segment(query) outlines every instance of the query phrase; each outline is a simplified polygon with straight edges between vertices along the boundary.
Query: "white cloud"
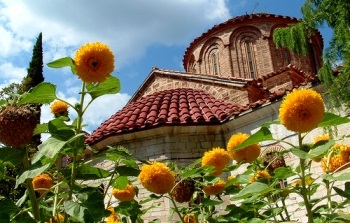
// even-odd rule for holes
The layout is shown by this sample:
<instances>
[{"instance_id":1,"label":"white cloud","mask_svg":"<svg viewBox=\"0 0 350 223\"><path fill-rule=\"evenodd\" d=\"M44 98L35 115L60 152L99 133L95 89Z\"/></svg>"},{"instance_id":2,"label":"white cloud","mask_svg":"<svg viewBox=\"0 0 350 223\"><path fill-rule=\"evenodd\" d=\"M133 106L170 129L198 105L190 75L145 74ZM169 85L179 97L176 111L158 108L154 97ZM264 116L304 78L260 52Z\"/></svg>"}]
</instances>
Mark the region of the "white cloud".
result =
<instances>
[{"instance_id":1,"label":"white cloud","mask_svg":"<svg viewBox=\"0 0 350 223\"><path fill-rule=\"evenodd\" d=\"M1 49L0 54L0 86L14 81L19 82L26 74L26 70L18 61L28 64L29 58L22 59L24 53L28 58L39 33L43 33L43 48L44 64L55 59L67 56L74 56L74 52L84 43L94 41L100 41L109 45L116 56L116 64L120 70L131 62L142 58L149 47L154 45L177 46L185 46L197 36L204 32L213 25L222 22L230 17L227 6L228 0L179 0L175 1L153 0L146 1L142 0L125 1L105 0L98 1L90 0L62 0L58 1L52 0L15 0L0 0L0 32L1 38L0 45ZM116 94L102 97L93 102L85 115L85 123L89 124L87 129L91 131L125 105L131 96L127 94ZM68 69L54 70L50 68L44 67L45 80L57 84L59 97L67 100L73 104L78 101L80 86L76 77L72 77ZM48 122L52 117L49 106L45 104L42 108L42 122Z\"/></svg>"},{"instance_id":2,"label":"white cloud","mask_svg":"<svg viewBox=\"0 0 350 223\"><path fill-rule=\"evenodd\" d=\"M131 97L130 95L123 93L119 93L117 94L105 95L102 97L96 99L86 111L84 115L84 123L88 123L87 130L90 132L98 127L103 122L109 118L119 110L125 106L125 105Z\"/></svg>"},{"instance_id":3,"label":"white cloud","mask_svg":"<svg viewBox=\"0 0 350 223\"><path fill-rule=\"evenodd\" d=\"M4 64L0 64L0 80L2 79L4 83L5 84L16 83L20 83L22 80L27 74L27 69L25 68L16 67L14 64L10 63L2 63Z\"/></svg>"},{"instance_id":4,"label":"white cloud","mask_svg":"<svg viewBox=\"0 0 350 223\"><path fill-rule=\"evenodd\" d=\"M15 36L18 41L31 40L43 31L43 41L46 46L46 59L50 60L65 55L71 55L82 43L93 41L100 41L105 42L111 46L118 59L119 66L123 66L129 61L143 55L147 47L155 43L167 45L188 43L194 34L198 34L197 30L202 30L224 20L229 18L229 13L225 0L187 0L173 1L151 0L146 3L142 0L126 1L120 1L106 0L102 1L82 0L69 1L65 0L58 1L50 0L33 0L29 1L21 0L2 0L3 6L0 12L2 16L0 20L10 40ZM17 42L6 44L10 46Z\"/></svg>"}]
</instances>

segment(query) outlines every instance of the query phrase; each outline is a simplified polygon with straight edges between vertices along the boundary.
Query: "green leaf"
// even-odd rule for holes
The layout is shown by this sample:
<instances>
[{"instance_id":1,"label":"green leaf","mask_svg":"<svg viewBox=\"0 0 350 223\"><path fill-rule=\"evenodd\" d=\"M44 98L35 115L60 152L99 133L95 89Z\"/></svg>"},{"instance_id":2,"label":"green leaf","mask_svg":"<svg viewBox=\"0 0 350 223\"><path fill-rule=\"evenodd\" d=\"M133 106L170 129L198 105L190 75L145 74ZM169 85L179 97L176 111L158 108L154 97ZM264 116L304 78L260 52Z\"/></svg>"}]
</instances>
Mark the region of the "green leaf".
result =
<instances>
[{"instance_id":1,"label":"green leaf","mask_svg":"<svg viewBox=\"0 0 350 223\"><path fill-rule=\"evenodd\" d=\"M91 95L92 99L95 99L100 96L107 94L114 94L119 92L121 87L119 79L113 76L109 76L105 81L100 83L96 84L87 83L86 85L87 93Z\"/></svg>"},{"instance_id":2,"label":"green leaf","mask_svg":"<svg viewBox=\"0 0 350 223\"><path fill-rule=\"evenodd\" d=\"M111 175L112 174L108 171L95 167L91 166L88 164L84 164L80 166L77 169L76 179L81 180L95 180L105 178Z\"/></svg>"},{"instance_id":3,"label":"green leaf","mask_svg":"<svg viewBox=\"0 0 350 223\"><path fill-rule=\"evenodd\" d=\"M301 150L302 149L296 148L291 149L290 151L293 155L297 156L302 159L310 159L314 157L315 156L313 156L306 152Z\"/></svg>"},{"instance_id":4,"label":"green leaf","mask_svg":"<svg viewBox=\"0 0 350 223\"><path fill-rule=\"evenodd\" d=\"M61 150L65 146L66 142L59 139L52 137L50 137L38 146L39 151L37 151L34 155L32 159L32 163L35 163L40 160L44 156L50 158L54 158Z\"/></svg>"},{"instance_id":5,"label":"green leaf","mask_svg":"<svg viewBox=\"0 0 350 223\"><path fill-rule=\"evenodd\" d=\"M268 127L273 124L281 124L279 119L277 119L275 120L266 122L261 125L263 127Z\"/></svg>"},{"instance_id":6,"label":"green leaf","mask_svg":"<svg viewBox=\"0 0 350 223\"><path fill-rule=\"evenodd\" d=\"M129 176L133 176L137 177L139 175L140 171L141 170L137 169L127 166L116 166L115 170L120 174L118 175Z\"/></svg>"},{"instance_id":7,"label":"green leaf","mask_svg":"<svg viewBox=\"0 0 350 223\"><path fill-rule=\"evenodd\" d=\"M42 123L44 124L37 124L37 125L34 131L33 135L39 135L39 134L48 132L48 124L46 123Z\"/></svg>"},{"instance_id":8,"label":"green leaf","mask_svg":"<svg viewBox=\"0 0 350 223\"><path fill-rule=\"evenodd\" d=\"M52 83L43 82L33 88L31 92L23 94L21 98L18 103L21 104L28 104L26 103L34 104L38 103L39 104L48 104L55 100L57 98L56 95L56 85L50 84Z\"/></svg>"},{"instance_id":9,"label":"green leaf","mask_svg":"<svg viewBox=\"0 0 350 223\"><path fill-rule=\"evenodd\" d=\"M223 201L213 200L212 200L208 198L203 197L202 199L201 197L201 204L205 206L214 206L219 205L223 203Z\"/></svg>"},{"instance_id":10,"label":"green leaf","mask_svg":"<svg viewBox=\"0 0 350 223\"><path fill-rule=\"evenodd\" d=\"M75 133L73 129L73 126L70 126L65 123L63 119L59 118L57 118L50 121L49 121L48 125L48 129L52 136L61 140L63 140L65 141L69 139L75 135Z\"/></svg>"},{"instance_id":11,"label":"green leaf","mask_svg":"<svg viewBox=\"0 0 350 223\"><path fill-rule=\"evenodd\" d=\"M348 118L339 116L332 113L330 113L326 112L323 119L318 125L318 127L320 127L324 128L325 127L329 127L338 125L343 124L350 122L350 119Z\"/></svg>"},{"instance_id":12,"label":"green leaf","mask_svg":"<svg viewBox=\"0 0 350 223\"><path fill-rule=\"evenodd\" d=\"M47 164L43 166L39 163L37 163L25 169L25 171L19 176L17 176L15 189L18 185L26 181L26 179L34 178L36 176L42 173L50 167L50 164Z\"/></svg>"},{"instance_id":13,"label":"green leaf","mask_svg":"<svg viewBox=\"0 0 350 223\"><path fill-rule=\"evenodd\" d=\"M10 200L6 200L8 199L0 201L0 222L10 222L10 217L11 215L19 212L21 210Z\"/></svg>"},{"instance_id":14,"label":"green leaf","mask_svg":"<svg viewBox=\"0 0 350 223\"><path fill-rule=\"evenodd\" d=\"M204 166L197 168L188 170L182 174L181 173L182 178L190 178L201 177L206 173L214 172L215 167L211 166Z\"/></svg>"},{"instance_id":15,"label":"green leaf","mask_svg":"<svg viewBox=\"0 0 350 223\"><path fill-rule=\"evenodd\" d=\"M309 152L309 156L310 154L312 158L317 158L322 157L326 154L330 147L331 148L335 143L335 141L334 140L330 140L330 141L324 144L313 149Z\"/></svg>"},{"instance_id":16,"label":"green leaf","mask_svg":"<svg viewBox=\"0 0 350 223\"><path fill-rule=\"evenodd\" d=\"M3 147L5 148L0 148L0 160L6 164L7 162L10 163L15 166L20 164L23 160L25 154L25 150L22 148L17 148Z\"/></svg>"},{"instance_id":17,"label":"green leaf","mask_svg":"<svg viewBox=\"0 0 350 223\"><path fill-rule=\"evenodd\" d=\"M92 192L94 193L89 193L87 194L88 196L86 200L84 200L80 203L72 201L66 201L64 204L64 208L67 213L77 219L79 222L84 223L94 223L101 222L102 218L107 216L110 212L104 209L103 196L102 194L97 192Z\"/></svg>"},{"instance_id":18,"label":"green leaf","mask_svg":"<svg viewBox=\"0 0 350 223\"><path fill-rule=\"evenodd\" d=\"M74 66L74 62L72 58L70 57L63 57L65 58L61 58L48 63L47 62L47 66L51 67L52 68L59 68L68 67L66 66L72 67Z\"/></svg>"},{"instance_id":19,"label":"green leaf","mask_svg":"<svg viewBox=\"0 0 350 223\"><path fill-rule=\"evenodd\" d=\"M333 188L338 194L339 195L348 199L350 199L350 182L345 182L345 190L343 190L337 187L333 187Z\"/></svg>"},{"instance_id":20,"label":"green leaf","mask_svg":"<svg viewBox=\"0 0 350 223\"><path fill-rule=\"evenodd\" d=\"M7 101L3 99L1 99L0 102L0 106L7 104Z\"/></svg>"},{"instance_id":21,"label":"green leaf","mask_svg":"<svg viewBox=\"0 0 350 223\"><path fill-rule=\"evenodd\" d=\"M274 170L274 178L279 179L285 179L292 176L296 175L296 174L291 168L285 167L280 167Z\"/></svg>"},{"instance_id":22,"label":"green leaf","mask_svg":"<svg viewBox=\"0 0 350 223\"><path fill-rule=\"evenodd\" d=\"M268 188L269 188L267 184L260 182L256 181L251 184L248 185L241 190L237 195L233 197L235 199L239 199L246 198L252 195L261 193L266 192L267 192Z\"/></svg>"},{"instance_id":23,"label":"green leaf","mask_svg":"<svg viewBox=\"0 0 350 223\"><path fill-rule=\"evenodd\" d=\"M335 177L335 176L328 174L327 174L322 177L326 180L344 181L348 181L350 178L350 173L348 172Z\"/></svg>"},{"instance_id":24,"label":"green leaf","mask_svg":"<svg viewBox=\"0 0 350 223\"><path fill-rule=\"evenodd\" d=\"M129 182L127 177L125 176L120 176L114 180L111 184L112 187L114 188L121 189L125 189L125 188L128 183Z\"/></svg>"},{"instance_id":25,"label":"green leaf","mask_svg":"<svg viewBox=\"0 0 350 223\"><path fill-rule=\"evenodd\" d=\"M264 141L270 140L274 140L272 135L270 131L267 127L261 127L259 131L258 131L252 135L246 140L234 148L236 150L238 150L246 147L253 144L257 144Z\"/></svg>"}]
</instances>

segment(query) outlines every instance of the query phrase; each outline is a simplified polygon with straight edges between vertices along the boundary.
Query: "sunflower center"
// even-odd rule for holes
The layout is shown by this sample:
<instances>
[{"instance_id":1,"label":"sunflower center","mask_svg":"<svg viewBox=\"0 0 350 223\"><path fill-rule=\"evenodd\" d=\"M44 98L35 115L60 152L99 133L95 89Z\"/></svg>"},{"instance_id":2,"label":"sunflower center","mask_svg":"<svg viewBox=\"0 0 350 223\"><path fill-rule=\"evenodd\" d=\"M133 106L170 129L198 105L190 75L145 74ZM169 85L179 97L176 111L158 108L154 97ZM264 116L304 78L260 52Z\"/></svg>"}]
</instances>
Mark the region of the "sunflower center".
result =
<instances>
[{"instance_id":1,"label":"sunflower center","mask_svg":"<svg viewBox=\"0 0 350 223\"><path fill-rule=\"evenodd\" d=\"M299 117L303 119L306 119L309 115L309 111L304 109L299 112Z\"/></svg>"},{"instance_id":2,"label":"sunflower center","mask_svg":"<svg viewBox=\"0 0 350 223\"><path fill-rule=\"evenodd\" d=\"M98 68L99 66L99 61L94 58L90 58L88 62L91 68L92 67L94 69Z\"/></svg>"}]
</instances>

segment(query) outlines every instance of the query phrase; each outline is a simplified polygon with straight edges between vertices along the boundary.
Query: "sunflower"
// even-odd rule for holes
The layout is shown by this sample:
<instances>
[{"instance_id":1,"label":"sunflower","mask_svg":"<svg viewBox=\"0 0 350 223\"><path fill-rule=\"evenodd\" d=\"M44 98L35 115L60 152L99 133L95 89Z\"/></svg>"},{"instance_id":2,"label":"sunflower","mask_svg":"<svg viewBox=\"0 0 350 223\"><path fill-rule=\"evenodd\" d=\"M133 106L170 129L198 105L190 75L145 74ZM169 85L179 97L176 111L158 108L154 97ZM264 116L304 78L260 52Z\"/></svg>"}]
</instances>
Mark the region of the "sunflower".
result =
<instances>
[{"instance_id":1,"label":"sunflower","mask_svg":"<svg viewBox=\"0 0 350 223\"><path fill-rule=\"evenodd\" d=\"M126 189L113 189L112 194L114 197L120 201L130 201L134 199L136 192L135 194L134 186L131 184L127 184L125 188Z\"/></svg>"},{"instance_id":2,"label":"sunflower","mask_svg":"<svg viewBox=\"0 0 350 223\"><path fill-rule=\"evenodd\" d=\"M185 223L196 223L195 215L193 214L188 214L190 215L185 215L184 218L183 217Z\"/></svg>"},{"instance_id":3,"label":"sunflower","mask_svg":"<svg viewBox=\"0 0 350 223\"><path fill-rule=\"evenodd\" d=\"M151 192L158 194L160 194L169 193L174 186L175 184L175 176L173 172L166 166L162 163L156 162L156 161L149 164L145 164L141 167L141 171L138 177L141 183L145 188Z\"/></svg>"},{"instance_id":4,"label":"sunflower","mask_svg":"<svg viewBox=\"0 0 350 223\"><path fill-rule=\"evenodd\" d=\"M102 82L106 80L108 76L110 76L114 69L114 56L112 52L108 46L99 42L95 42L93 43L88 43L82 46L76 53L74 58L75 68L77 74L81 80L87 83L98 83Z\"/></svg>"},{"instance_id":5,"label":"sunflower","mask_svg":"<svg viewBox=\"0 0 350 223\"><path fill-rule=\"evenodd\" d=\"M237 188L241 189L242 187L239 183L235 182L231 185L234 186ZM236 179L236 176L233 176L231 175L227 177L227 181L232 181L230 180Z\"/></svg>"},{"instance_id":6,"label":"sunflower","mask_svg":"<svg viewBox=\"0 0 350 223\"><path fill-rule=\"evenodd\" d=\"M66 102L60 101L56 101L50 106L51 110L51 111L55 116L56 117L64 116L68 116L68 104Z\"/></svg>"},{"instance_id":7,"label":"sunflower","mask_svg":"<svg viewBox=\"0 0 350 223\"><path fill-rule=\"evenodd\" d=\"M113 207L111 206L109 206L108 209L111 213L109 217L107 218L106 223L120 223L118 214L116 213L115 212Z\"/></svg>"},{"instance_id":8,"label":"sunflower","mask_svg":"<svg viewBox=\"0 0 350 223\"><path fill-rule=\"evenodd\" d=\"M315 144L326 142L330 140L330 139L329 135L325 134L321 135L320 135L314 138L313 143L313 145L317 145Z\"/></svg>"},{"instance_id":9,"label":"sunflower","mask_svg":"<svg viewBox=\"0 0 350 223\"><path fill-rule=\"evenodd\" d=\"M219 180L215 185L211 185L203 186L203 191L204 191L206 195L217 195L221 193L225 190L225 184L226 184L223 180Z\"/></svg>"},{"instance_id":10,"label":"sunflower","mask_svg":"<svg viewBox=\"0 0 350 223\"><path fill-rule=\"evenodd\" d=\"M32 141L33 137L34 131L38 123L37 115L37 111L33 110L33 108L29 105L20 105L13 104L0 107L0 142L8 146L18 147L19 146L26 145Z\"/></svg>"},{"instance_id":11,"label":"sunflower","mask_svg":"<svg viewBox=\"0 0 350 223\"><path fill-rule=\"evenodd\" d=\"M264 178L268 180L269 182L271 178L271 177L268 171L264 170L258 170L255 175L250 178L250 183L252 183L258 180L259 179Z\"/></svg>"},{"instance_id":12,"label":"sunflower","mask_svg":"<svg viewBox=\"0 0 350 223\"><path fill-rule=\"evenodd\" d=\"M302 133L310 131L317 127L317 125L322 121L325 112L325 108L323 100L319 93L311 89L296 89L285 97L281 105L279 111L279 118L281 122L288 130L300 133Z\"/></svg>"},{"instance_id":13,"label":"sunflower","mask_svg":"<svg viewBox=\"0 0 350 223\"><path fill-rule=\"evenodd\" d=\"M52 217L51 217L49 222L52 223L56 223L63 222L64 218L65 217L61 214L56 215L58 216Z\"/></svg>"},{"instance_id":14,"label":"sunflower","mask_svg":"<svg viewBox=\"0 0 350 223\"><path fill-rule=\"evenodd\" d=\"M350 147L349 145L339 144L334 144L329 151L322 159L321 165L324 172L326 173L338 171L345 169L349 167L350 157L349 159L350 153Z\"/></svg>"},{"instance_id":15,"label":"sunflower","mask_svg":"<svg viewBox=\"0 0 350 223\"><path fill-rule=\"evenodd\" d=\"M33 187L38 193L42 194L52 187L52 178L47 174L44 173L39 175L35 177L34 177L32 181Z\"/></svg>"},{"instance_id":16,"label":"sunflower","mask_svg":"<svg viewBox=\"0 0 350 223\"><path fill-rule=\"evenodd\" d=\"M184 179L177 183L176 184L174 188L172 189L171 194L172 196L175 200L176 201L180 203L187 202L189 202L191 199L195 189L195 184L194 180L190 179Z\"/></svg>"},{"instance_id":17,"label":"sunflower","mask_svg":"<svg viewBox=\"0 0 350 223\"><path fill-rule=\"evenodd\" d=\"M219 148L214 148L210 151L204 153L204 155L202 159L202 166L214 166L215 168L215 172L211 174L214 176L219 176L222 172L226 165L228 165L230 161L230 156L227 151L223 149L218 147Z\"/></svg>"},{"instance_id":18,"label":"sunflower","mask_svg":"<svg viewBox=\"0 0 350 223\"><path fill-rule=\"evenodd\" d=\"M234 148L249 138L249 135L244 133L239 133L232 135L229 141L227 146L227 150L232 159L233 159L237 162L241 162L242 161L248 163L250 163L257 159L260 154L260 145L258 144L253 144L246 147L238 150L234 150Z\"/></svg>"}]
</instances>

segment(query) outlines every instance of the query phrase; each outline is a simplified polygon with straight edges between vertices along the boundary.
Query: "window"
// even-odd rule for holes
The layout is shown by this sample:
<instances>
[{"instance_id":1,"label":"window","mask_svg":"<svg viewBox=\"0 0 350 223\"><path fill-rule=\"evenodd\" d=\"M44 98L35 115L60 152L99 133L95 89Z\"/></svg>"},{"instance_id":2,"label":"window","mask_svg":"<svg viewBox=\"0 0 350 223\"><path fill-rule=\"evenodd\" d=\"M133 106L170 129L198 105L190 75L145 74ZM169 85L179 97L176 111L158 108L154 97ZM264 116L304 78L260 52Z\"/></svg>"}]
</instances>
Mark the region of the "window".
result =
<instances>
[{"instance_id":1,"label":"window","mask_svg":"<svg viewBox=\"0 0 350 223\"><path fill-rule=\"evenodd\" d=\"M214 50L211 55L211 59L212 69L213 74L218 75L219 73L219 61L218 50Z\"/></svg>"},{"instance_id":2,"label":"window","mask_svg":"<svg viewBox=\"0 0 350 223\"><path fill-rule=\"evenodd\" d=\"M289 65L291 62L291 56L289 50L287 48L283 48L282 50L282 54L283 60L284 65Z\"/></svg>"},{"instance_id":3,"label":"window","mask_svg":"<svg viewBox=\"0 0 350 223\"><path fill-rule=\"evenodd\" d=\"M249 76L251 78L255 78L256 76L256 70L255 61L254 48L253 43L250 41L248 41L244 43L245 49L245 57L247 65Z\"/></svg>"}]
</instances>

